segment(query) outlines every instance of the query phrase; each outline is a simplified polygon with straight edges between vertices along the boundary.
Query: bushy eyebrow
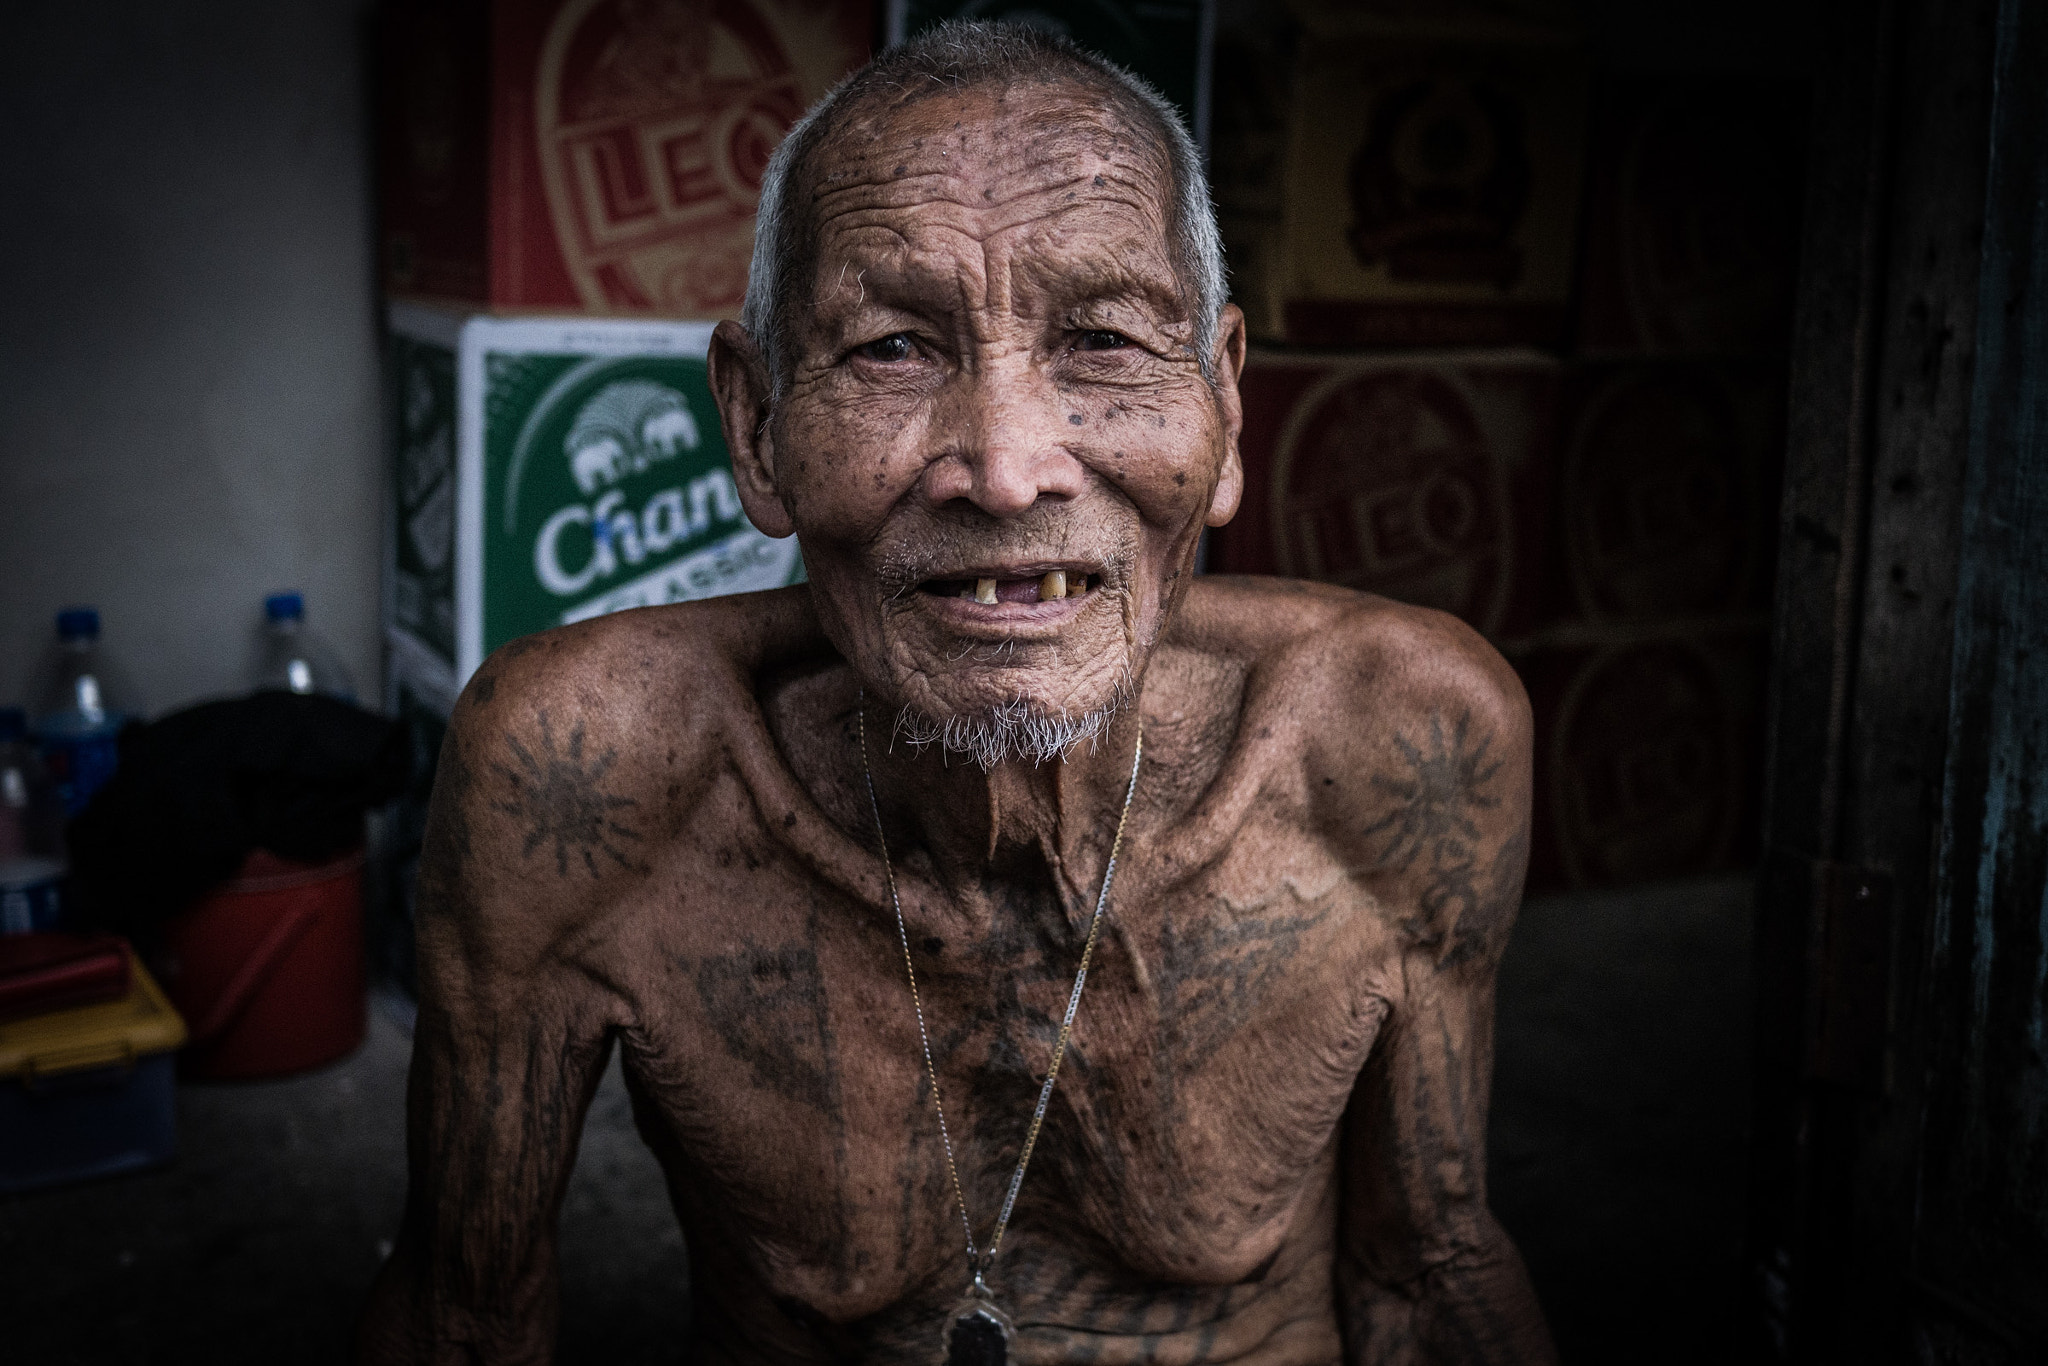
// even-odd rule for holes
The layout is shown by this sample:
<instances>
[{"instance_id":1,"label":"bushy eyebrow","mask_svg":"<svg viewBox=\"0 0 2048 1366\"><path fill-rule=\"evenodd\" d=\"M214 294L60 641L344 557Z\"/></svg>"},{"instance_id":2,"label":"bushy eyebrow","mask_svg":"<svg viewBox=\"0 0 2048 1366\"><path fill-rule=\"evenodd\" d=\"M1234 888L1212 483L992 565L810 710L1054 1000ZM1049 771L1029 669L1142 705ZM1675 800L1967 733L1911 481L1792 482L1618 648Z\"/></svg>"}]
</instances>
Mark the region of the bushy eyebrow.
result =
<instances>
[{"instance_id":1,"label":"bushy eyebrow","mask_svg":"<svg viewBox=\"0 0 2048 1366\"><path fill-rule=\"evenodd\" d=\"M1133 304L1152 312L1161 322L1183 321L1190 310L1177 281L1170 274L1164 278L1109 262L1085 262L1078 271L1061 271L1054 288L1046 290L1057 311L1072 312L1097 304Z\"/></svg>"}]
</instances>

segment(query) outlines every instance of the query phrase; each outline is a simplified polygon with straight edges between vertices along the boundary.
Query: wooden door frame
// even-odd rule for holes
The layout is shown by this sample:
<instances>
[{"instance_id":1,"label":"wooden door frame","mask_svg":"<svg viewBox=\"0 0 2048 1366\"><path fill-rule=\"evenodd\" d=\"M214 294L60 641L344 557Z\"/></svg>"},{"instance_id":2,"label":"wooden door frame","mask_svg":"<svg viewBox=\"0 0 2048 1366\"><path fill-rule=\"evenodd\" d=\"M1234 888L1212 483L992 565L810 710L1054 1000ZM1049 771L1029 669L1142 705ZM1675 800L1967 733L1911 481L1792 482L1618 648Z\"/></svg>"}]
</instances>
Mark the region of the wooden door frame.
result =
<instances>
[{"instance_id":1,"label":"wooden door frame","mask_svg":"<svg viewBox=\"0 0 2048 1366\"><path fill-rule=\"evenodd\" d=\"M2002 753L2021 741L2048 758L2048 409L2048 208L2048 18L2017 0L1851 0L1836 7L1816 88L1790 394L1787 475L1780 532L1764 844L1758 903L1759 989L1750 1263L1758 1353L1786 1361L1994 1360L2048 1341L2048 1324L2014 1321L2011 1286L1983 1287L1997 1257L1959 1277L1945 1222L1928 1214L1956 1196L1984 1140L1956 1078L1983 1077L1999 1033L2024 1024L2009 997L1956 1016L1987 970L1986 925L2025 922L2029 895L2040 906L2041 860L1986 823L2033 793ZM2022 648L2037 649L2032 665L2009 666Z\"/></svg>"}]
</instances>

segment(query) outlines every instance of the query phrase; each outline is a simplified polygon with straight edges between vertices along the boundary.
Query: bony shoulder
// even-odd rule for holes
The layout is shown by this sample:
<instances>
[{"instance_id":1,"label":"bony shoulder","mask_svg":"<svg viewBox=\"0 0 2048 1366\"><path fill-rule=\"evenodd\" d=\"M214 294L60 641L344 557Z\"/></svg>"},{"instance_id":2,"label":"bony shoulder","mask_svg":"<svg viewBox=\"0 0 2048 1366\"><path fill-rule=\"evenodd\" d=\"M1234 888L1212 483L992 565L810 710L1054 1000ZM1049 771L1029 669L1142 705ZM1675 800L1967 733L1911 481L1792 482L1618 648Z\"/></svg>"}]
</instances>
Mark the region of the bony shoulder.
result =
<instances>
[{"instance_id":1,"label":"bony shoulder","mask_svg":"<svg viewBox=\"0 0 2048 1366\"><path fill-rule=\"evenodd\" d=\"M1313 581L1264 576L1211 575L1198 578L1183 607L1183 629L1218 642L1265 655L1310 646L1423 643L1435 637L1464 635L1472 643L1480 643L1477 635L1447 614L1402 603L1371 593ZM1451 648L1464 648L1469 641L1456 641Z\"/></svg>"},{"instance_id":2,"label":"bony shoulder","mask_svg":"<svg viewBox=\"0 0 2048 1366\"><path fill-rule=\"evenodd\" d=\"M1231 620L1268 666L1294 675L1294 685L1332 686L1332 704L1382 708L1388 691L1484 709L1506 723L1517 709L1526 711L1526 700L1515 672L1479 633L1451 614L1355 590L1295 580L1248 578L1222 581L1221 601L1209 609L1212 619Z\"/></svg>"},{"instance_id":3,"label":"bony shoulder","mask_svg":"<svg viewBox=\"0 0 2048 1366\"><path fill-rule=\"evenodd\" d=\"M690 630L692 614L662 608L622 613L514 640L493 654L471 679L456 710L448 744L469 780L470 803L478 818L518 831L523 860L540 858L596 878L645 869L654 842L674 828L720 748L718 729L733 713L733 669L714 632ZM573 825L588 835L581 840L557 837Z\"/></svg>"},{"instance_id":4,"label":"bony shoulder","mask_svg":"<svg viewBox=\"0 0 2048 1366\"><path fill-rule=\"evenodd\" d=\"M1426 709L1470 711L1492 726L1508 732L1526 732L1530 713L1526 693L1517 674L1495 648L1463 620L1437 610L1361 595L1366 597L1329 629L1334 664L1373 687L1360 693L1376 708L1393 699L1404 699Z\"/></svg>"},{"instance_id":5,"label":"bony shoulder","mask_svg":"<svg viewBox=\"0 0 2048 1366\"><path fill-rule=\"evenodd\" d=\"M498 648L480 666L465 689L460 707L506 715L543 706L572 707L588 716L612 715L626 728L655 722L668 731L716 692L717 683L732 673L733 633L729 604L686 603L622 611L515 639Z\"/></svg>"},{"instance_id":6,"label":"bony shoulder","mask_svg":"<svg viewBox=\"0 0 2048 1366\"><path fill-rule=\"evenodd\" d=\"M1258 576L1203 576L1187 596L1169 638L1174 645L1233 660L1252 673L1252 698L1285 699L1290 713L1309 708L1326 721L1344 716L1369 727L1409 709L1471 711L1511 738L1527 733L1529 711L1525 693L1513 669L1476 631L1450 614L1332 585Z\"/></svg>"},{"instance_id":7,"label":"bony shoulder","mask_svg":"<svg viewBox=\"0 0 2048 1366\"><path fill-rule=\"evenodd\" d=\"M1509 664L1470 627L1443 613L1371 598L1289 649L1288 664L1273 671L1287 674L1287 694L1313 719L1301 727L1304 777L1315 817L1352 866L1384 874L1424 868L1438 852L1456 847L1472 855L1509 837L1526 821L1532 758L1532 724L1526 694Z\"/></svg>"}]
</instances>

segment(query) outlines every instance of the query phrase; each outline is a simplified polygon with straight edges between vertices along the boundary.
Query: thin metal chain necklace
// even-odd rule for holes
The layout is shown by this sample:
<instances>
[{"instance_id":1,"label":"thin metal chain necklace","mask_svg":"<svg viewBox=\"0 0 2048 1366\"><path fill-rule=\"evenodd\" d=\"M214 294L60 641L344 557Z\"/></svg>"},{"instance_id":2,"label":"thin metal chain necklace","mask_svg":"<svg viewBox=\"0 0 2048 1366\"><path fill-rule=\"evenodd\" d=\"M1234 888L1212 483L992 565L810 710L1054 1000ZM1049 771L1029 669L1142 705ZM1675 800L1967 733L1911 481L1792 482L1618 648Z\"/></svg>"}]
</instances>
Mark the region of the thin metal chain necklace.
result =
<instances>
[{"instance_id":1,"label":"thin metal chain necklace","mask_svg":"<svg viewBox=\"0 0 2048 1366\"><path fill-rule=\"evenodd\" d=\"M997 1305L983 1278L995 1260L1044 1120L1069 1039L1109 897L1142 758L1142 724L1140 720L1126 792L1106 868L1063 1019L1029 1127L986 1251L978 1252L944 1112L907 931L877 799L865 734L865 700L863 691L857 724L864 776L904 959L924 1060L951 1182L964 1229L971 1283L968 1293L946 1324L946 1366L1003 1366L1014 1331L1012 1320Z\"/></svg>"}]
</instances>

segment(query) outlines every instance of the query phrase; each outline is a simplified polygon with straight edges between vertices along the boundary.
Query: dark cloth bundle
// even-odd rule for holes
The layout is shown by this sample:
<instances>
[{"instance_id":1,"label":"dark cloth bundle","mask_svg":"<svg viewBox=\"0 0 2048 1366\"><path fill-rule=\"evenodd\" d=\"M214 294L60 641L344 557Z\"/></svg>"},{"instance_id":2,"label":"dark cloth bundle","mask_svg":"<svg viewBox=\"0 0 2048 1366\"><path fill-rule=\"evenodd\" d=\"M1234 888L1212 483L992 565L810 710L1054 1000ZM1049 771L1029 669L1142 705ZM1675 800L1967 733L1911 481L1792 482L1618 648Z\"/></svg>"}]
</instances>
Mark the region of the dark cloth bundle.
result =
<instances>
[{"instance_id":1,"label":"dark cloth bundle","mask_svg":"<svg viewBox=\"0 0 2048 1366\"><path fill-rule=\"evenodd\" d=\"M69 827L74 915L90 924L134 933L153 926L233 875L251 850L260 847L286 859L311 863L338 856L361 842L363 812L397 795L409 777L410 751L401 725L338 700L277 691L197 706L122 732L118 769Z\"/></svg>"}]
</instances>

